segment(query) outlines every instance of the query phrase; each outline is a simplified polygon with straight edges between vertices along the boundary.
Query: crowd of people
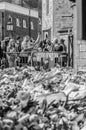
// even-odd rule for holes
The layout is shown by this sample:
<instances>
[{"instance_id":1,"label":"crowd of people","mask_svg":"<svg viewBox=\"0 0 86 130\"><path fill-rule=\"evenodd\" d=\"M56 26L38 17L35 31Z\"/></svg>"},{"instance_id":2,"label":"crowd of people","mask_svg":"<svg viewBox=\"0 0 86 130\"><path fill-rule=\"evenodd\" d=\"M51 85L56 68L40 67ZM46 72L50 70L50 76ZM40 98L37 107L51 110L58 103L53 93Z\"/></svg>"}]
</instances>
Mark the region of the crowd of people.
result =
<instances>
[{"instance_id":1,"label":"crowd of people","mask_svg":"<svg viewBox=\"0 0 86 130\"><path fill-rule=\"evenodd\" d=\"M54 100L49 104L45 98L41 103L40 103L33 99L34 96L29 93L29 90L28 92L24 92L22 86L19 82L23 83L23 81L30 81L27 83L30 83L34 85L35 88L38 80L33 82L35 76L37 75L31 76L31 72L30 70L30 75L28 71L23 72L21 68L16 68L14 74L14 71L11 72L10 68L9 69L6 74L6 72L4 69L4 76L2 72L1 79L3 76L5 79L5 76L10 77L11 83L13 79L14 82L15 80L15 84L13 88L12 87L12 83L10 86L7 81L7 88L3 87L3 84L5 84L5 80L1 81L0 85L1 84L2 88L5 88L5 91L2 92L5 94L0 95L1 96L0 101L0 130L86 130L86 107L85 100L86 101L85 97L83 100L85 101L80 100L81 101L76 100L75 102L69 104L68 99L68 95L66 95L66 100L60 100L58 101ZM48 38L47 36L45 40L40 41L40 37L38 34L38 37L36 41L29 37L30 36L25 36L23 40L19 37L15 40L9 37L4 39L0 44L0 63L2 68L6 67L14 67L15 66L22 62L21 61L20 55L24 52L26 52L34 50L41 52L66 52L66 47L62 38L59 43L58 39L56 39L52 43ZM65 84L67 84L67 80L66 76L62 76L66 78L62 83L61 80L60 78L58 82L58 84L52 82L42 82L42 85L43 89L47 91L49 89L50 92L54 92L53 85L61 87L59 84L66 82ZM59 72L58 75L55 80L58 80L58 78L59 77L63 75L60 74ZM49 73L48 76L44 73L45 78L49 77ZM43 76L43 73L41 73L40 77ZM18 73L17 71L19 71L20 75L19 77ZM73 83L73 79L69 77ZM82 105L83 109L79 109ZM38 90L36 89L35 89L34 93ZM10 76L11 74L12 72L12 77ZM74 86L75 88L75 84L74 82ZM38 88L39 84L37 84ZM41 79L40 82L41 84ZM24 88L24 83L23 86Z\"/></svg>"},{"instance_id":2,"label":"crowd of people","mask_svg":"<svg viewBox=\"0 0 86 130\"><path fill-rule=\"evenodd\" d=\"M8 37L6 38L2 41L1 40L0 47L0 54L1 52L0 57L1 64L2 68L5 64L5 68L6 67L10 66L8 67L14 67L17 63L20 59L19 58L19 54L23 51L28 48L28 45L30 45L30 40L29 36L25 36L22 42L21 37L18 36L16 40L13 39Z\"/></svg>"},{"instance_id":3,"label":"crowd of people","mask_svg":"<svg viewBox=\"0 0 86 130\"><path fill-rule=\"evenodd\" d=\"M45 40L40 40L40 35L39 33L36 41L29 37L30 36L25 36L22 41L21 37L18 36L16 39L17 40L15 40L11 38L7 37L2 41L0 43L0 65L2 68L7 67L13 67L20 64L21 62L20 54L23 53L28 52L34 50L36 50L38 52L66 52L66 47L64 43L64 41L62 38L59 43L57 38L56 40L55 38L54 42L52 42L48 39L47 35ZM28 61L28 62L32 60L26 56L26 61Z\"/></svg>"},{"instance_id":4,"label":"crowd of people","mask_svg":"<svg viewBox=\"0 0 86 130\"><path fill-rule=\"evenodd\" d=\"M54 51L55 52L60 52L65 51L66 53L66 47L64 41L66 40L62 39L60 41L56 38L53 42L50 41L47 36L46 36L45 40L42 40L39 45L39 51L43 51L43 52L47 51L50 52Z\"/></svg>"}]
</instances>

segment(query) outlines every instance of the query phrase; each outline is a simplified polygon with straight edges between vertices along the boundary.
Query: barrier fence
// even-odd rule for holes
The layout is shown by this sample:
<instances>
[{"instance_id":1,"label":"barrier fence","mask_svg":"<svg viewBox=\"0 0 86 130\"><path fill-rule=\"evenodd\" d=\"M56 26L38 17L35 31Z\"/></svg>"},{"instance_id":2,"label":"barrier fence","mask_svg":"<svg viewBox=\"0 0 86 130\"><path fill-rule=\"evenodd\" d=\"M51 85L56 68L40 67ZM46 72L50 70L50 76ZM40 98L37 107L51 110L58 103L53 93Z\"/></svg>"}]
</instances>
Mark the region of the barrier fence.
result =
<instances>
[{"instance_id":1,"label":"barrier fence","mask_svg":"<svg viewBox=\"0 0 86 130\"><path fill-rule=\"evenodd\" d=\"M49 68L54 67L55 64L59 63L61 67L64 66L68 66L68 62L67 55L66 53L50 52L36 52L32 51L30 52L19 52L21 53L18 52L14 53L10 53L6 52L6 56L9 55L9 56L14 54L15 55L16 53L17 57L18 58L19 58L18 64L22 66L23 65L27 65L27 64L31 66L34 66L38 64L39 65L40 63L41 66L48 61L49 63L49 67L51 67Z\"/></svg>"}]
</instances>

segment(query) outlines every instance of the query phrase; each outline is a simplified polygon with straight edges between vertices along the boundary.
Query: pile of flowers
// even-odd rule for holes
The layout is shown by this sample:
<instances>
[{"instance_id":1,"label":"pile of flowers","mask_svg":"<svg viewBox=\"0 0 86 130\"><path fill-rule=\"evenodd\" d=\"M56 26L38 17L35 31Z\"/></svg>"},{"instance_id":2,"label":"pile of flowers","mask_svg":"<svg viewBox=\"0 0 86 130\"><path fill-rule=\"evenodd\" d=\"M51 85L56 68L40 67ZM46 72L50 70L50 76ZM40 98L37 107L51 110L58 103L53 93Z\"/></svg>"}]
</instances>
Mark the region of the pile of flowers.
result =
<instances>
[{"instance_id":1,"label":"pile of flowers","mask_svg":"<svg viewBox=\"0 0 86 130\"><path fill-rule=\"evenodd\" d=\"M11 68L3 70L0 70L0 130L58 130L69 130L73 129L77 130L80 127L85 127L86 117L86 102L85 104L86 98L85 94L86 90L86 72L78 71L80 72L76 73L71 69L65 68L53 68L51 71L47 72L44 71L40 72L35 71L35 69L31 67L25 66L27 67L15 68Z\"/></svg>"}]
</instances>

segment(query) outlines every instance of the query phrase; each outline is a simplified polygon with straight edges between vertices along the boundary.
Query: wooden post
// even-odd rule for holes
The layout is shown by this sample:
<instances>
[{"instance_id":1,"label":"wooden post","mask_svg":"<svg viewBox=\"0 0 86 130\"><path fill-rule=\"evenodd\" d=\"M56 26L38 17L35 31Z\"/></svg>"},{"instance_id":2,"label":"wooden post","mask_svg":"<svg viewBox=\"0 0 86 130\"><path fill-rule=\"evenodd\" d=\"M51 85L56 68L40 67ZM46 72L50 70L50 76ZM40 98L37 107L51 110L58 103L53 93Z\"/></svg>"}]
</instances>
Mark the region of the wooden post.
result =
<instances>
[{"instance_id":1,"label":"wooden post","mask_svg":"<svg viewBox=\"0 0 86 130\"><path fill-rule=\"evenodd\" d=\"M68 68L70 65L70 39L69 34L70 36L70 30L68 30Z\"/></svg>"}]
</instances>

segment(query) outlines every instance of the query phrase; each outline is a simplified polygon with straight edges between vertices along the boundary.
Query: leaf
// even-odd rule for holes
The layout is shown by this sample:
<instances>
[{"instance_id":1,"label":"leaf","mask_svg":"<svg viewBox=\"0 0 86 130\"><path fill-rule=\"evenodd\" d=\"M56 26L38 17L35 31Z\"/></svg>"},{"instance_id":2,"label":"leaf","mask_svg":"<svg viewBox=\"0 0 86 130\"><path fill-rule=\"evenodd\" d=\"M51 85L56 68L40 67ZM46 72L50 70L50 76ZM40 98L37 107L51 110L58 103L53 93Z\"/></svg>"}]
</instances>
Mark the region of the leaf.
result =
<instances>
[{"instance_id":1,"label":"leaf","mask_svg":"<svg viewBox=\"0 0 86 130\"><path fill-rule=\"evenodd\" d=\"M41 129L37 123L38 122L33 122L29 125L28 126L29 130L31 128L34 130L40 130Z\"/></svg>"},{"instance_id":2,"label":"leaf","mask_svg":"<svg viewBox=\"0 0 86 130\"><path fill-rule=\"evenodd\" d=\"M32 129L37 130L41 130L40 126L38 125L36 125L32 127L34 128Z\"/></svg>"},{"instance_id":3,"label":"leaf","mask_svg":"<svg viewBox=\"0 0 86 130\"><path fill-rule=\"evenodd\" d=\"M57 100L53 100L53 101L49 103L48 108L53 105L53 103Z\"/></svg>"},{"instance_id":4,"label":"leaf","mask_svg":"<svg viewBox=\"0 0 86 130\"><path fill-rule=\"evenodd\" d=\"M44 99L42 103L42 106L41 106L43 110L43 114L45 112L48 106L47 99Z\"/></svg>"}]
</instances>

